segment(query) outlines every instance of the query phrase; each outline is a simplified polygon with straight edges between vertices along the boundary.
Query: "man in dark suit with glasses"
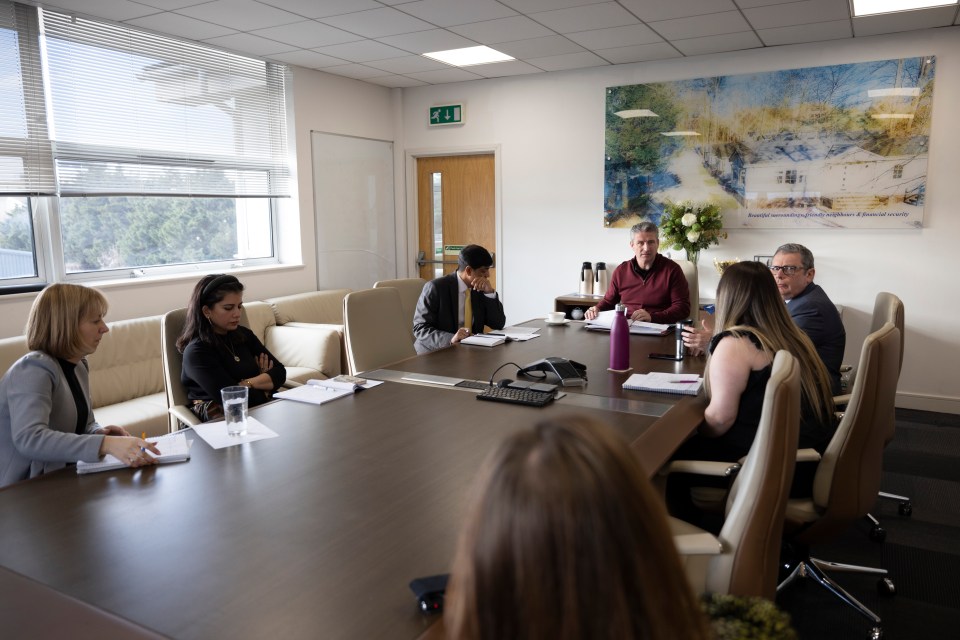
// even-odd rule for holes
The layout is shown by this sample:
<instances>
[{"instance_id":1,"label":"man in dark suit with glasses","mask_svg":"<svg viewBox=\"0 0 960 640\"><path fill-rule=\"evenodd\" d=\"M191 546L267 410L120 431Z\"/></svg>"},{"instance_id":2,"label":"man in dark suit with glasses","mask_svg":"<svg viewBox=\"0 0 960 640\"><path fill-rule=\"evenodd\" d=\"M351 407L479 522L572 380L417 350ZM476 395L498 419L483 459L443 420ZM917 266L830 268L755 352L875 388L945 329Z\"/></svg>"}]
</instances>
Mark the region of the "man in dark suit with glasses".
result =
<instances>
[{"instance_id":1,"label":"man in dark suit with glasses","mask_svg":"<svg viewBox=\"0 0 960 640\"><path fill-rule=\"evenodd\" d=\"M779 290L796 325L808 335L829 372L834 394L840 394L840 369L845 347L845 330L838 310L820 286L814 283L815 269L813 255L804 245L789 243L780 246L775 253L770 266Z\"/></svg>"}]
</instances>

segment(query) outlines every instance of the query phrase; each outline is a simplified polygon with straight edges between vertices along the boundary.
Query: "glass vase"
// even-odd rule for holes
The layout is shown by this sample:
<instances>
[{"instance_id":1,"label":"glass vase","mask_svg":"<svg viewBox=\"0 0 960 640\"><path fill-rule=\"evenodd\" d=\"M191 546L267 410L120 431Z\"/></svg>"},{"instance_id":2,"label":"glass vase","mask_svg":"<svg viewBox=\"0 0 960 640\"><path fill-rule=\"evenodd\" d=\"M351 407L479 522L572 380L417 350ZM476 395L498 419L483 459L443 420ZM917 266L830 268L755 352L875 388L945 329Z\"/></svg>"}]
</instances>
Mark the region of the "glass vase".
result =
<instances>
[{"instance_id":1,"label":"glass vase","mask_svg":"<svg viewBox=\"0 0 960 640\"><path fill-rule=\"evenodd\" d=\"M700 250L687 248L685 249L686 255L687 260L697 267L699 258Z\"/></svg>"}]
</instances>

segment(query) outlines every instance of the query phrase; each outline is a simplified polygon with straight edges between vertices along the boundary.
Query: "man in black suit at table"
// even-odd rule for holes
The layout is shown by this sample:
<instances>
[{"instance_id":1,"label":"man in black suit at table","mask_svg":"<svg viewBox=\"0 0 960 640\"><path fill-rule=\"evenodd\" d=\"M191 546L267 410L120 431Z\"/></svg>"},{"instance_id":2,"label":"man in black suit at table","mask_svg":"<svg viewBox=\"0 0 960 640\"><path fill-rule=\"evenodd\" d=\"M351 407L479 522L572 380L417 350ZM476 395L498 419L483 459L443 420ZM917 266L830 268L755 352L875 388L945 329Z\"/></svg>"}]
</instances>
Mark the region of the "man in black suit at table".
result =
<instances>
[{"instance_id":1,"label":"man in black suit at table","mask_svg":"<svg viewBox=\"0 0 960 640\"><path fill-rule=\"evenodd\" d=\"M804 245L789 243L779 246L770 265L779 290L796 325L808 335L829 372L834 394L840 394L840 369L845 347L845 330L838 310L821 287L813 282L815 274L813 255Z\"/></svg>"},{"instance_id":2,"label":"man in black suit at table","mask_svg":"<svg viewBox=\"0 0 960 640\"><path fill-rule=\"evenodd\" d=\"M464 247L459 254L457 272L432 280L425 285L417 305L413 322L416 352L420 354L457 344L463 339L475 333L482 333L484 326L500 330L506 323L502 304L489 278L489 271L493 263L492 255L482 246L470 244ZM469 306L465 305L468 293L470 302Z\"/></svg>"}]
</instances>

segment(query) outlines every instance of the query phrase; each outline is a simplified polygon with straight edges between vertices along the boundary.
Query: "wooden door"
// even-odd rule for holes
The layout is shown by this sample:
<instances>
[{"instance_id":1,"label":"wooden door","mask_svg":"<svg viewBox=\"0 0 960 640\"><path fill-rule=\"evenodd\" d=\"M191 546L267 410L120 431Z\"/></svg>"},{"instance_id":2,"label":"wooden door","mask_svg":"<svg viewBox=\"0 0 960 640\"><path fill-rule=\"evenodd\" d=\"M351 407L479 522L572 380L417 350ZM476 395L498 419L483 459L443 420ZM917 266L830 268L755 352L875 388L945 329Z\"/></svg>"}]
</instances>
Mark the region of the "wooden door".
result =
<instances>
[{"instance_id":1,"label":"wooden door","mask_svg":"<svg viewBox=\"0 0 960 640\"><path fill-rule=\"evenodd\" d=\"M493 154L417 158L418 191L418 248L427 260L452 262L442 265L428 262L420 267L419 276L427 280L456 270L456 248L444 256L443 248L474 244L482 245L492 254L496 254L495 227L495 166ZM496 287L495 271L491 270L491 279Z\"/></svg>"}]
</instances>

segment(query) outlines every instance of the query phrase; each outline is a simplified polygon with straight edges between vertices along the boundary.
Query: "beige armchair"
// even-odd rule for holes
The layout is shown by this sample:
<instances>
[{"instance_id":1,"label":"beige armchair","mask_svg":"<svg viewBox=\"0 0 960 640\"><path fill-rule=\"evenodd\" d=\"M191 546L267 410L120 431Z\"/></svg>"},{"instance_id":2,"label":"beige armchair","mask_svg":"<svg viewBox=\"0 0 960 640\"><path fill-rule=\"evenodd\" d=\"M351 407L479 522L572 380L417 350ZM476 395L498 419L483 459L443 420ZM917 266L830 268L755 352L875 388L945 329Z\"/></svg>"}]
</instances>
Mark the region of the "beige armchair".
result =
<instances>
[{"instance_id":1,"label":"beige armchair","mask_svg":"<svg viewBox=\"0 0 960 640\"><path fill-rule=\"evenodd\" d=\"M186 317L186 308L181 308L164 314L161 324L162 365L171 432L176 431L180 428L180 422L190 426L201 424L200 420L189 408L189 402L186 392L181 383L182 363L182 354L177 350L176 343L177 339L182 332Z\"/></svg>"},{"instance_id":2,"label":"beige armchair","mask_svg":"<svg viewBox=\"0 0 960 640\"><path fill-rule=\"evenodd\" d=\"M343 302L346 347L350 373L354 375L381 367L416 355L410 335L412 320L406 322L398 289L385 287L352 292L346 295Z\"/></svg>"},{"instance_id":3,"label":"beige armchair","mask_svg":"<svg viewBox=\"0 0 960 640\"><path fill-rule=\"evenodd\" d=\"M882 592L894 593L893 583L885 578L887 571L883 569L837 564L810 557L809 547L842 534L852 522L864 516L875 502L881 476L883 447L894 420L894 402L900 353L900 331L891 323L886 323L877 331L868 336L862 348L858 375L845 413L818 466L814 481L814 489L812 498L789 500L786 514L785 537L794 549L797 560L791 574L778 587L778 593L800 578L811 578L873 623L872 635L879 638L882 633L880 618L831 579L824 571L829 569L883 576L878 584Z\"/></svg>"},{"instance_id":4,"label":"beige armchair","mask_svg":"<svg viewBox=\"0 0 960 640\"><path fill-rule=\"evenodd\" d=\"M403 279L384 280L374 283L374 288L378 288L389 287L397 289L400 294L402 310L404 316L408 321L409 329L412 341L414 339L413 330L413 320L419 299L426 282L423 278L409 278Z\"/></svg>"},{"instance_id":5,"label":"beige armchair","mask_svg":"<svg viewBox=\"0 0 960 640\"><path fill-rule=\"evenodd\" d=\"M758 431L749 452L741 466L727 498L724 522L718 537L685 522L671 517L670 525L689 580L695 591L761 597L772 600L775 596L783 522L796 459L800 408L800 371L796 360L785 350L775 355L770 379L766 386ZM678 461L671 464L671 470L712 475L725 475L732 463L720 462Z\"/></svg>"}]
</instances>

